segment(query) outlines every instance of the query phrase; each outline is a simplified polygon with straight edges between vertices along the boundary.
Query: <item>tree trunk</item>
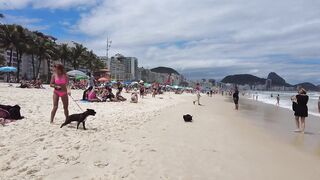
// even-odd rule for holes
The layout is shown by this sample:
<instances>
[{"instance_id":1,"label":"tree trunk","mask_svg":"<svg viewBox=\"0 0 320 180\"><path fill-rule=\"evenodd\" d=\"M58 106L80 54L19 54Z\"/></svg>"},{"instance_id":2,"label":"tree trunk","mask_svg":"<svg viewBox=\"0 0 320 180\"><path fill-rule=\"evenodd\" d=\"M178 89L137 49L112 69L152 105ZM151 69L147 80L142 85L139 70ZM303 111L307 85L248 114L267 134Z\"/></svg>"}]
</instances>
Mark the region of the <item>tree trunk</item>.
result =
<instances>
[{"instance_id":1,"label":"tree trunk","mask_svg":"<svg viewBox=\"0 0 320 180\"><path fill-rule=\"evenodd\" d=\"M20 66L22 59L21 61L22 55L21 51L19 54L17 50L17 69L16 80L18 84L20 80Z\"/></svg>"},{"instance_id":2,"label":"tree trunk","mask_svg":"<svg viewBox=\"0 0 320 180\"><path fill-rule=\"evenodd\" d=\"M40 56L39 55L38 61L37 74L36 72L37 79L39 75L39 79L40 78L40 74L38 73L40 73L40 69L42 60L41 61L42 57Z\"/></svg>"},{"instance_id":3,"label":"tree trunk","mask_svg":"<svg viewBox=\"0 0 320 180\"><path fill-rule=\"evenodd\" d=\"M8 66L12 66L12 59L13 53L13 49L11 47L10 52L10 57Z\"/></svg>"},{"instance_id":4,"label":"tree trunk","mask_svg":"<svg viewBox=\"0 0 320 180\"><path fill-rule=\"evenodd\" d=\"M51 74L51 70L50 66L51 62L50 64L51 60L49 59L47 59L47 66L48 70L47 75L47 80L46 78L47 82L48 84L50 82Z\"/></svg>"},{"instance_id":5,"label":"tree trunk","mask_svg":"<svg viewBox=\"0 0 320 180\"><path fill-rule=\"evenodd\" d=\"M8 66L12 66L12 58L13 54L13 50L11 47L10 52L10 57L9 61ZM8 73L7 76L7 82L9 82L10 78L10 73Z\"/></svg>"},{"instance_id":6,"label":"tree trunk","mask_svg":"<svg viewBox=\"0 0 320 180\"><path fill-rule=\"evenodd\" d=\"M33 79L37 78L36 77L35 72L35 66L34 57L34 53L31 54L32 60L32 67Z\"/></svg>"}]
</instances>

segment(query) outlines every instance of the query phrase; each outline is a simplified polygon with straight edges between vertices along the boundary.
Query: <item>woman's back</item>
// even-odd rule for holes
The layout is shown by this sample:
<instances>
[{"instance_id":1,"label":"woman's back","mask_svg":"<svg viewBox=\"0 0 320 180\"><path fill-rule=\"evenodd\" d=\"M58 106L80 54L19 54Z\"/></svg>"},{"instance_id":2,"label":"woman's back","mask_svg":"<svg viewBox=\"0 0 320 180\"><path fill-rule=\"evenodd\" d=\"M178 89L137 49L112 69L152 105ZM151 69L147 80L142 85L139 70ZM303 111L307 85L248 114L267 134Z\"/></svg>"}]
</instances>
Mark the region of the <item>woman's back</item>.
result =
<instances>
[{"instance_id":1,"label":"woman's back","mask_svg":"<svg viewBox=\"0 0 320 180\"><path fill-rule=\"evenodd\" d=\"M307 105L309 98L307 95L300 95L300 94L296 96L298 104L298 105L305 106Z\"/></svg>"}]
</instances>

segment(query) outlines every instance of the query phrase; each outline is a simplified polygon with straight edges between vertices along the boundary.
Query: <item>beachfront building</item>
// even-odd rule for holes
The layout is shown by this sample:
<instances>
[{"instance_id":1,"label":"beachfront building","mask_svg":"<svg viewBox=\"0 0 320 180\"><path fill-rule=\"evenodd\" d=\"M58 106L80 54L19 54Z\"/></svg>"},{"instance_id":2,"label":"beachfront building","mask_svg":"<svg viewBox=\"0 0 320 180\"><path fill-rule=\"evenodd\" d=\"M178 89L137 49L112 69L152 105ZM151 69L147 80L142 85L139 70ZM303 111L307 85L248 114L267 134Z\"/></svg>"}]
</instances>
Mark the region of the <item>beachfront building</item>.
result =
<instances>
[{"instance_id":1,"label":"beachfront building","mask_svg":"<svg viewBox=\"0 0 320 180\"><path fill-rule=\"evenodd\" d=\"M133 57L123 57L124 59L125 73L125 80L136 80L138 71L138 62L137 58Z\"/></svg>"},{"instance_id":2,"label":"beachfront building","mask_svg":"<svg viewBox=\"0 0 320 180\"><path fill-rule=\"evenodd\" d=\"M101 56L100 58L106 65L110 71L110 75L112 80L128 81L129 80L137 80L138 74L138 59L135 57L126 57L120 54L117 54L108 59L106 56Z\"/></svg>"}]
</instances>

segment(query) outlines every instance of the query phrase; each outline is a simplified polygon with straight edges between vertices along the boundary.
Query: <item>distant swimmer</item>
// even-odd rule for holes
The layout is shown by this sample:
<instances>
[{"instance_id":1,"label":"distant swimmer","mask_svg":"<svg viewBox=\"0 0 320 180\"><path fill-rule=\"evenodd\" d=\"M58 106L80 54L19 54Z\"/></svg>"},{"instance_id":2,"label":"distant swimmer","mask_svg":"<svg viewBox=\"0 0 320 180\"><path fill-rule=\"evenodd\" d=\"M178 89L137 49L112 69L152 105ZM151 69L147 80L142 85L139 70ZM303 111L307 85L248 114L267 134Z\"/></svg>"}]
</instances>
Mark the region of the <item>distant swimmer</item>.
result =
<instances>
[{"instance_id":1,"label":"distant swimmer","mask_svg":"<svg viewBox=\"0 0 320 180\"><path fill-rule=\"evenodd\" d=\"M276 105L279 106L280 104L280 95L278 94L276 98L277 100L277 101Z\"/></svg>"},{"instance_id":2,"label":"distant swimmer","mask_svg":"<svg viewBox=\"0 0 320 180\"><path fill-rule=\"evenodd\" d=\"M318 103L318 110L320 114L320 98L319 96Z\"/></svg>"}]
</instances>

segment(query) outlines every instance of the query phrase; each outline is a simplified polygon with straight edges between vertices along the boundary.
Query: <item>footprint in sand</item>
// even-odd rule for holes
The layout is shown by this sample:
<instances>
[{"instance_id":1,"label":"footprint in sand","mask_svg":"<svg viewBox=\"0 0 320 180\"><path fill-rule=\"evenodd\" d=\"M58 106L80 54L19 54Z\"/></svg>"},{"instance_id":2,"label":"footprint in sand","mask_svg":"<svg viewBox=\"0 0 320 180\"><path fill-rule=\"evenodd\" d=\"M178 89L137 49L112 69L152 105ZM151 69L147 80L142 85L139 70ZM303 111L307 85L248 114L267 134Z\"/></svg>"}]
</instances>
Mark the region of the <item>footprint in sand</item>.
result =
<instances>
[{"instance_id":1,"label":"footprint in sand","mask_svg":"<svg viewBox=\"0 0 320 180\"><path fill-rule=\"evenodd\" d=\"M100 161L96 161L95 163L94 161L94 166L96 166L100 168L103 168L108 166L110 164L108 163L104 163Z\"/></svg>"}]
</instances>

